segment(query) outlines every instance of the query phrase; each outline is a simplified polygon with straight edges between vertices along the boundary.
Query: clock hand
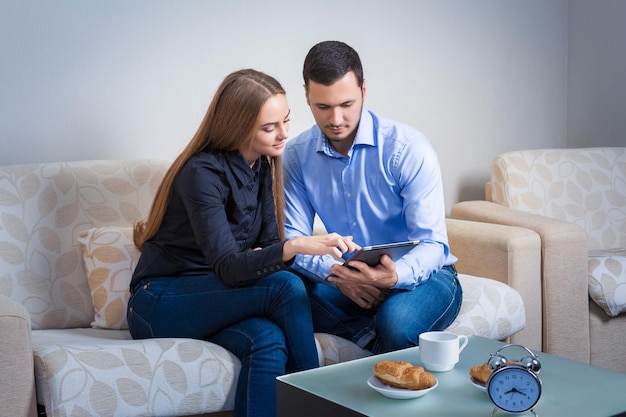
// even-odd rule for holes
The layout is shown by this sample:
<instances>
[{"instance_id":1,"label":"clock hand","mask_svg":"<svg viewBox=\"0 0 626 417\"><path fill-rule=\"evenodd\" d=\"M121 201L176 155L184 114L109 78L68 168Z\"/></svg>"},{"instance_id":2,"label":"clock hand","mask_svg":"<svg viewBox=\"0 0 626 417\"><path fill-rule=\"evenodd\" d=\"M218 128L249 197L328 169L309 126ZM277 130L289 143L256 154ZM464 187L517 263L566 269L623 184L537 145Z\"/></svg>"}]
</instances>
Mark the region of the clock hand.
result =
<instances>
[{"instance_id":1,"label":"clock hand","mask_svg":"<svg viewBox=\"0 0 626 417\"><path fill-rule=\"evenodd\" d=\"M505 396L507 394L513 394L518 393L526 396L525 389L518 389L515 387L514 387L509 390L510 391L505 392Z\"/></svg>"}]
</instances>

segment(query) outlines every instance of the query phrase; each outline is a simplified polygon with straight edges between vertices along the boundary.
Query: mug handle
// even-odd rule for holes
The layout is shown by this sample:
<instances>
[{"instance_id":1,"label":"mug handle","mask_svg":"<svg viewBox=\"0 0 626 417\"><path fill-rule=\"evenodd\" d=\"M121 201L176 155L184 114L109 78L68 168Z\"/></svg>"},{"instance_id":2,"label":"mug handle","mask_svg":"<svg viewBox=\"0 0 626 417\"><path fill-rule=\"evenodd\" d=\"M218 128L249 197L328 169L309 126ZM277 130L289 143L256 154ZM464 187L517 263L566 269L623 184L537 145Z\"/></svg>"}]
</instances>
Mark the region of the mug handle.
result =
<instances>
[{"instance_id":1,"label":"mug handle","mask_svg":"<svg viewBox=\"0 0 626 417\"><path fill-rule=\"evenodd\" d=\"M463 349L467 346L468 342L468 337L464 335L459 335L459 342L460 344L459 349L459 353L461 353Z\"/></svg>"}]
</instances>

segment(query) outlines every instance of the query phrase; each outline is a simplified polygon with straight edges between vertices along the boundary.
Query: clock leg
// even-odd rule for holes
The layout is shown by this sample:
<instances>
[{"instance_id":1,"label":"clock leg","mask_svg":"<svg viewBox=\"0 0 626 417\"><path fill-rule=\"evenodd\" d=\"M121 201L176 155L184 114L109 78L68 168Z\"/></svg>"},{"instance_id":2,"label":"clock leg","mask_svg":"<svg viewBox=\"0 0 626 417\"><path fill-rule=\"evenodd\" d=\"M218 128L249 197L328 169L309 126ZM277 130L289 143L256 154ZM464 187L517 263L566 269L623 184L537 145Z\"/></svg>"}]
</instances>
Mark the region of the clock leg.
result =
<instances>
[{"instance_id":1,"label":"clock leg","mask_svg":"<svg viewBox=\"0 0 626 417\"><path fill-rule=\"evenodd\" d=\"M491 417L492 417L496 414L499 409L496 405L492 411L491 413ZM532 409L528 410L533 414L534 417L539 417L539 415Z\"/></svg>"}]
</instances>

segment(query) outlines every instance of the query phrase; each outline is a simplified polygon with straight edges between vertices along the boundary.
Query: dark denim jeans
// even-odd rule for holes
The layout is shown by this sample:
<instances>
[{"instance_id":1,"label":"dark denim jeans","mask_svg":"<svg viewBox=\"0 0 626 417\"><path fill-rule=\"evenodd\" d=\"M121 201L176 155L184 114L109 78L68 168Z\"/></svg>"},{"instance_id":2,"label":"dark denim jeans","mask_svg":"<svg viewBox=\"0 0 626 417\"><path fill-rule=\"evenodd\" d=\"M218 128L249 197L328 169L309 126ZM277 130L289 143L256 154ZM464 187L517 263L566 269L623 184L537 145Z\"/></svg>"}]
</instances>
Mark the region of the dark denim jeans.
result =
<instances>
[{"instance_id":1,"label":"dark denim jeans","mask_svg":"<svg viewBox=\"0 0 626 417\"><path fill-rule=\"evenodd\" d=\"M207 340L223 346L239 358L242 366L236 392L235 416L276 416L276 377L285 373L309 369L319 366L313 331L310 307L305 286L299 277L291 272L281 271L268 276L249 286L237 288L227 287L213 275L177 277L162 277L143 280L133 292L129 301L128 320L130 333L134 339L158 337L180 337Z\"/></svg>"},{"instance_id":2,"label":"dark denim jeans","mask_svg":"<svg viewBox=\"0 0 626 417\"><path fill-rule=\"evenodd\" d=\"M315 331L334 334L353 341L361 347L370 349L375 354L416 346L419 342L419 334L426 331L443 330L451 324L458 315L462 299L462 291L454 267L445 267L411 291L393 290L386 301L376 309L363 309L349 299L334 286L308 281L307 285L311 304Z\"/></svg>"}]
</instances>

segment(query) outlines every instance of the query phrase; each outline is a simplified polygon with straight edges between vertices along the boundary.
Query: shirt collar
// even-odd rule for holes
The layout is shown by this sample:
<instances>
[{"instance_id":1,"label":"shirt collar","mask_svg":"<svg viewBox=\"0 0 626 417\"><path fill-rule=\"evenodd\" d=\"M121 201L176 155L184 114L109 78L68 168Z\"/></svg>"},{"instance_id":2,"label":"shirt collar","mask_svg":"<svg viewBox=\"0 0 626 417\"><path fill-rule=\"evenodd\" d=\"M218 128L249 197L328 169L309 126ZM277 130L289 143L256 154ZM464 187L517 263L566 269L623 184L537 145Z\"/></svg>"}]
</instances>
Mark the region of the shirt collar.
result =
<instances>
[{"instance_id":1,"label":"shirt collar","mask_svg":"<svg viewBox=\"0 0 626 417\"><path fill-rule=\"evenodd\" d=\"M359 125L353 146L356 145L362 145L375 146L375 142L373 125L374 125L372 116L369 111L363 108Z\"/></svg>"},{"instance_id":2,"label":"shirt collar","mask_svg":"<svg viewBox=\"0 0 626 417\"><path fill-rule=\"evenodd\" d=\"M255 163L252 168L250 167L242 156L238 151L235 151L226 153L226 160L228 164L239 180L243 183L247 183L252 179L260 172L263 162L263 158L259 158Z\"/></svg>"},{"instance_id":3,"label":"shirt collar","mask_svg":"<svg viewBox=\"0 0 626 417\"><path fill-rule=\"evenodd\" d=\"M355 145L375 146L375 139L373 133L373 122L372 115L364 107L361 112L361 116L355 137L354 143L348 153L350 156ZM316 151L321 152L332 157L342 156L331 147L326 137L316 124L318 132Z\"/></svg>"}]
</instances>

